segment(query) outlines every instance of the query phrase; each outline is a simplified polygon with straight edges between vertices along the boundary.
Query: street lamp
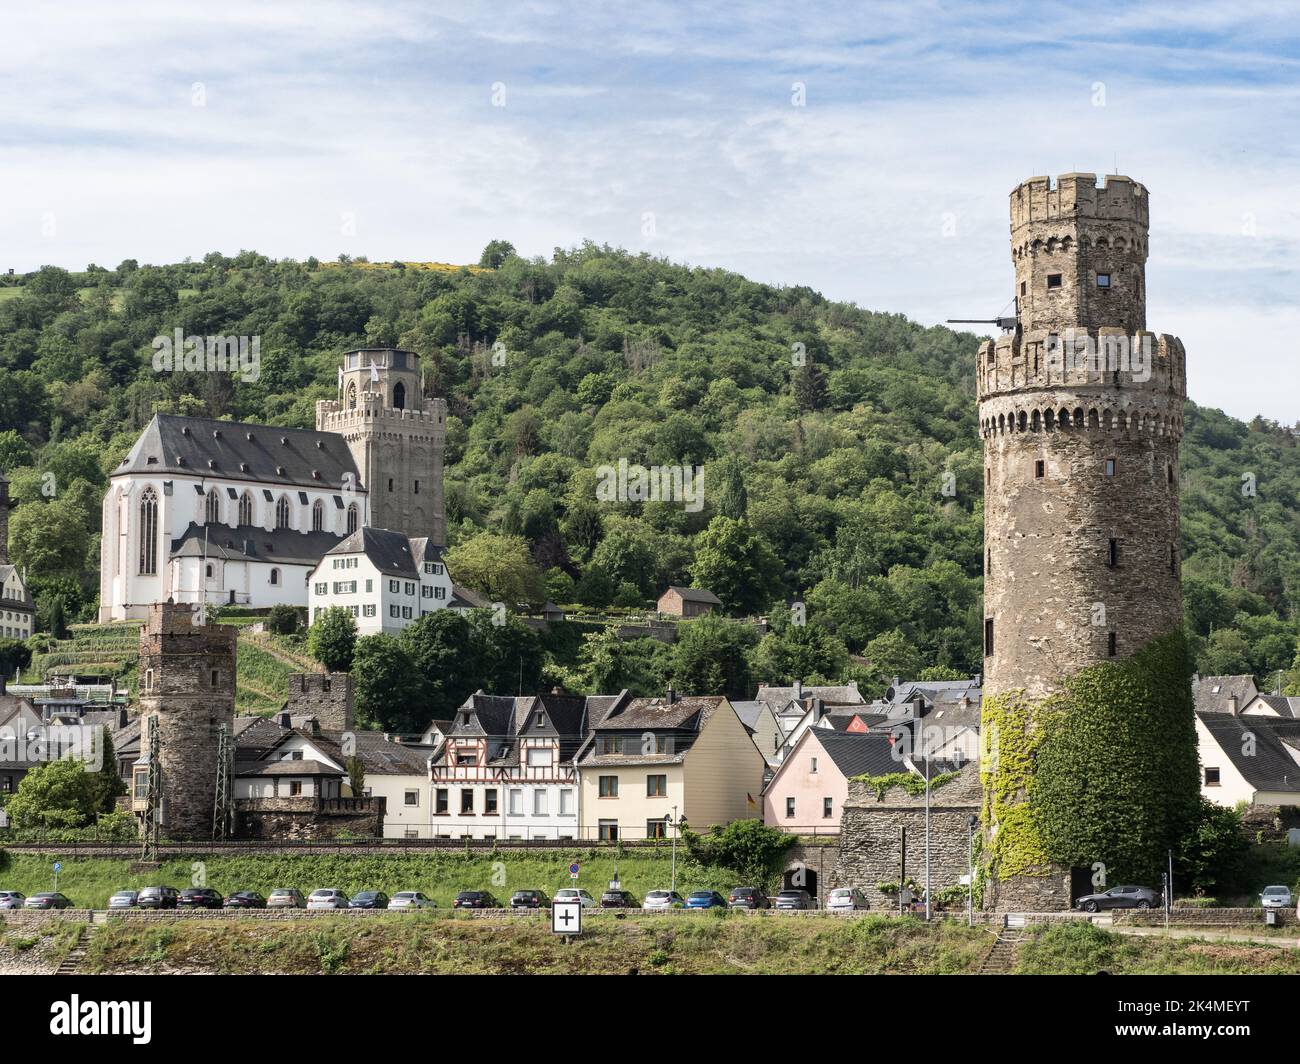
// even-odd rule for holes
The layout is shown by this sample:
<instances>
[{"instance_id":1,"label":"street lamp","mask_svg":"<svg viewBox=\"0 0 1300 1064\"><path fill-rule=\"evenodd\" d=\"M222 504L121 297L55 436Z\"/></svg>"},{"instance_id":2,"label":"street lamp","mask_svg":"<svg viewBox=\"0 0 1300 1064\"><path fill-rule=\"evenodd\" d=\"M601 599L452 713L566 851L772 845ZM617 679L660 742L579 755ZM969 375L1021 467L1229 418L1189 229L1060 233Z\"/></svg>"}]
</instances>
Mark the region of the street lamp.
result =
<instances>
[{"instance_id":1,"label":"street lamp","mask_svg":"<svg viewBox=\"0 0 1300 1064\"><path fill-rule=\"evenodd\" d=\"M664 816L664 822L666 827L674 829L672 840L672 853L671 874L670 893L675 890L677 838L681 830L686 827L686 821L684 816L678 817L677 813L678 807L674 804L671 816Z\"/></svg>"}]
</instances>

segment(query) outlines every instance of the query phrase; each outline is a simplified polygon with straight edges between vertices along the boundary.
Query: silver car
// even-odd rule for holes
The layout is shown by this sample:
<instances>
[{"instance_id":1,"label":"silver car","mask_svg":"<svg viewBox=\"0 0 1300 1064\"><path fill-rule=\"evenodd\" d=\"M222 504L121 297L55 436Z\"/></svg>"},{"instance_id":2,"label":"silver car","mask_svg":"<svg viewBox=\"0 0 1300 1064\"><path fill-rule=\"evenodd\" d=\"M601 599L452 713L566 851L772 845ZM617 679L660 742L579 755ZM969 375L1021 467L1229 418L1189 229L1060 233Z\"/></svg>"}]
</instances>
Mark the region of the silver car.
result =
<instances>
[{"instance_id":1,"label":"silver car","mask_svg":"<svg viewBox=\"0 0 1300 1064\"><path fill-rule=\"evenodd\" d=\"M344 891L334 888L322 888L314 891L308 896L306 907L309 911L340 910L345 910L349 908L349 897Z\"/></svg>"},{"instance_id":2,"label":"silver car","mask_svg":"<svg viewBox=\"0 0 1300 1064\"><path fill-rule=\"evenodd\" d=\"M1259 895L1261 906L1265 908L1289 908L1293 903L1293 897L1289 888L1283 885L1270 885Z\"/></svg>"},{"instance_id":3,"label":"silver car","mask_svg":"<svg viewBox=\"0 0 1300 1064\"><path fill-rule=\"evenodd\" d=\"M270 909L285 908L305 908L306 904L301 892L295 888L277 888L272 890L267 899L266 907Z\"/></svg>"},{"instance_id":4,"label":"silver car","mask_svg":"<svg viewBox=\"0 0 1300 1064\"><path fill-rule=\"evenodd\" d=\"M108 900L108 910L118 910L131 909L136 907L138 896L138 891L132 890L124 890L114 893Z\"/></svg>"},{"instance_id":5,"label":"silver car","mask_svg":"<svg viewBox=\"0 0 1300 1064\"><path fill-rule=\"evenodd\" d=\"M18 891L0 890L0 909L21 909L24 907L25 895Z\"/></svg>"},{"instance_id":6,"label":"silver car","mask_svg":"<svg viewBox=\"0 0 1300 1064\"><path fill-rule=\"evenodd\" d=\"M685 900L677 891L659 890L646 892L643 904L643 910L665 910L675 908L684 908Z\"/></svg>"},{"instance_id":7,"label":"silver car","mask_svg":"<svg viewBox=\"0 0 1300 1064\"><path fill-rule=\"evenodd\" d=\"M396 893L392 896L387 907L389 911L412 911L422 909L432 909L437 908L436 903L421 892L415 891L404 891Z\"/></svg>"},{"instance_id":8,"label":"silver car","mask_svg":"<svg viewBox=\"0 0 1300 1064\"><path fill-rule=\"evenodd\" d=\"M830 891L825 904L825 909L830 912L848 912L856 910L864 910L869 908L868 899L859 888L837 888Z\"/></svg>"}]
</instances>

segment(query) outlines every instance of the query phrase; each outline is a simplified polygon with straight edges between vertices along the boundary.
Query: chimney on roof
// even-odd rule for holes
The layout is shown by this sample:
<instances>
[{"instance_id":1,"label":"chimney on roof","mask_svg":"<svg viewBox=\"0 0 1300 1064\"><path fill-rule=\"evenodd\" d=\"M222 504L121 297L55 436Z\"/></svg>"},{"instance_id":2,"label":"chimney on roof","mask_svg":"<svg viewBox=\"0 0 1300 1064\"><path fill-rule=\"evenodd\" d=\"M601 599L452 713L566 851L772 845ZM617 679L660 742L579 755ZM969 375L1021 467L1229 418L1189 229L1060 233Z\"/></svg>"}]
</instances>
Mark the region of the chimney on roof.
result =
<instances>
[{"instance_id":1,"label":"chimney on roof","mask_svg":"<svg viewBox=\"0 0 1300 1064\"><path fill-rule=\"evenodd\" d=\"M128 720L128 712L126 706L120 706L118 713L118 728L120 729L126 727Z\"/></svg>"},{"instance_id":2,"label":"chimney on roof","mask_svg":"<svg viewBox=\"0 0 1300 1064\"><path fill-rule=\"evenodd\" d=\"M279 723L282 728L287 729L291 728L291 714L286 711L279 714Z\"/></svg>"},{"instance_id":3,"label":"chimney on roof","mask_svg":"<svg viewBox=\"0 0 1300 1064\"><path fill-rule=\"evenodd\" d=\"M817 724L821 722L823 718L825 710L824 702L822 698L814 695L811 699L813 714L813 723Z\"/></svg>"},{"instance_id":4,"label":"chimney on roof","mask_svg":"<svg viewBox=\"0 0 1300 1064\"><path fill-rule=\"evenodd\" d=\"M677 700L677 694L673 687L669 686L666 693L666 699L668 704L674 704Z\"/></svg>"},{"instance_id":5,"label":"chimney on roof","mask_svg":"<svg viewBox=\"0 0 1300 1064\"><path fill-rule=\"evenodd\" d=\"M1228 709L1230 714L1235 716L1238 715L1239 709L1239 698L1234 694L1229 696L1228 701Z\"/></svg>"},{"instance_id":6,"label":"chimney on roof","mask_svg":"<svg viewBox=\"0 0 1300 1064\"><path fill-rule=\"evenodd\" d=\"M797 701L802 699L803 689L802 682L800 679L796 679L793 686L794 694L794 699Z\"/></svg>"}]
</instances>

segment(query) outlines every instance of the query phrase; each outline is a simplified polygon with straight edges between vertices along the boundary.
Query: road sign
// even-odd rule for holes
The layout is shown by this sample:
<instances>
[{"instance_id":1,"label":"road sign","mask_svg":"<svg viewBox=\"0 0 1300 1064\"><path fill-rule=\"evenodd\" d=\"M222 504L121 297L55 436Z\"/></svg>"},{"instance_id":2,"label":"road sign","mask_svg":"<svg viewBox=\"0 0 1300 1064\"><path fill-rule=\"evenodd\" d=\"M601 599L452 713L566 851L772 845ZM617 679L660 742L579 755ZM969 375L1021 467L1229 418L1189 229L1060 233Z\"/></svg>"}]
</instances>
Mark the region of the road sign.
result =
<instances>
[{"instance_id":1,"label":"road sign","mask_svg":"<svg viewBox=\"0 0 1300 1064\"><path fill-rule=\"evenodd\" d=\"M570 864L569 868L569 872L571 879L575 880L579 879L580 865L576 862Z\"/></svg>"},{"instance_id":2,"label":"road sign","mask_svg":"<svg viewBox=\"0 0 1300 1064\"><path fill-rule=\"evenodd\" d=\"M580 901L559 900L552 903L552 929L554 933L565 935L581 935L582 906Z\"/></svg>"},{"instance_id":3,"label":"road sign","mask_svg":"<svg viewBox=\"0 0 1300 1064\"><path fill-rule=\"evenodd\" d=\"M55 874L61 872L61 862L53 862L53 870Z\"/></svg>"}]
</instances>

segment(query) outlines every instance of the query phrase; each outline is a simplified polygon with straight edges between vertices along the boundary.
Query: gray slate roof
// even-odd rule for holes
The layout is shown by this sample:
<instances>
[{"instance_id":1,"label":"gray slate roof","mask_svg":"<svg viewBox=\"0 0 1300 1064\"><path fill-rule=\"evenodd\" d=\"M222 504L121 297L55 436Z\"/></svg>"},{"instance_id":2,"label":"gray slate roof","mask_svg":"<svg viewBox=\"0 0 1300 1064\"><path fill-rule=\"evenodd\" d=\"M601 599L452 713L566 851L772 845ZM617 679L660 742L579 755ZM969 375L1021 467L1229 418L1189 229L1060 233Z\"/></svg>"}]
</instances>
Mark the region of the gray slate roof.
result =
<instances>
[{"instance_id":1,"label":"gray slate roof","mask_svg":"<svg viewBox=\"0 0 1300 1064\"><path fill-rule=\"evenodd\" d=\"M805 700L814 697L819 698L827 705L860 705L866 703L855 681L845 685L821 686L802 686L797 692L794 686L771 686L764 684L759 685L756 696L757 700L766 701L778 708L799 697Z\"/></svg>"},{"instance_id":2,"label":"gray slate roof","mask_svg":"<svg viewBox=\"0 0 1300 1064\"><path fill-rule=\"evenodd\" d=\"M417 563L412 550L412 541L401 532L385 529L373 528L367 526L359 529L340 541L325 553L335 555L363 553L380 572L413 580L418 579Z\"/></svg>"},{"instance_id":3,"label":"gray slate roof","mask_svg":"<svg viewBox=\"0 0 1300 1064\"><path fill-rule=\"evenodd\" d=\"M129 454L112 473L113 477L127 473L203 475L271 484L342 489L347 482L356 490L363 490L356 464L343 437L334 433L174 415L158 414L148 423Z\"/></svg>"},{"instance_id":4,"label":"gray slate roof","mask_svg":"<svg viewBox=\"0 0 1300 1064\"><path fill-rule=\"evenodd\" d=\"M192 522L178 539L172 541L170 557L203 557L205 548L205 526L207 530L207 558L228 561L252 561L313 566L341 540L338 536L326 531L299 531L292 529L277 529L270 531L258 526L201 525Z\"/></svg>"},{"instance_id":5,"label":"gray slate roof","mask_svg":"<svg viewBox=\"0 0 1300 1064\"><path fill-rule=\"evenodd\" d=\"M1242 776L1257 790L1290 792L1300 794L1300 763L1293 754L1300 756L1300 721L1262 716L1243 717L1227 713L1197 713L1198 718ZM1253 737L1254 754L1247 756L1246 735Z\"/></svg>"},{"instance_id":6,"label":"gray slate roof","mask_svg":"<svg viewBox=\"0 0 1300 1064\"><path fill-rule=\"evenodd\" d=\"M1236 697L1239 711L1258 693L1253 675L1203 676L1194 677L1192 684L1196 712L1229 712L1229 698Z\"/></svg>"},{"instance_id":7,"label":"gray slate roof","mask_svg":"<svg viewBox=\"0 0 1300 1064\"><path fill-rule=\"evenodd\" d=\"M670 585L665 591L676 591L684 601L690 601L714 605L722 605L721 600L713 593L705 589L691 588L674 585Z\"/></svg>"},{"instance_id":8,"label":"gray slate roof","mask_svg":"<svg viewBox=\"0 0 1300 1064\"><path fill-rule=\"evenodd\" d=\"M907 771L907 764L893 756L894 747L886 733L845 733L821 729L815 731L815 736L838 769L848 778L859 775L881 775Z\"/></svg>"},{"instance_id":9,"label":"gray slate roof","mask_svg":"<svg viewBox=\"0 0 1300 1064\"><path fill-rule=\"evenodd\" d=\"M1295 697L1280 695L1262 694L1252 701L1257 704L1261 702L1268 706L1279 716L1300 719L1300 697Z\"/></svg>"}]
</instances>

